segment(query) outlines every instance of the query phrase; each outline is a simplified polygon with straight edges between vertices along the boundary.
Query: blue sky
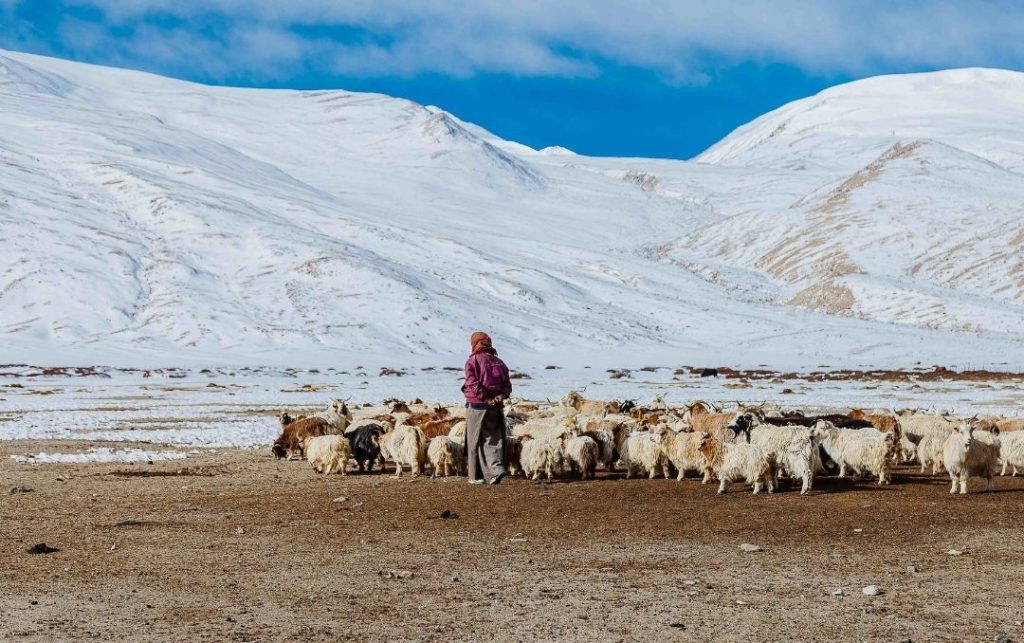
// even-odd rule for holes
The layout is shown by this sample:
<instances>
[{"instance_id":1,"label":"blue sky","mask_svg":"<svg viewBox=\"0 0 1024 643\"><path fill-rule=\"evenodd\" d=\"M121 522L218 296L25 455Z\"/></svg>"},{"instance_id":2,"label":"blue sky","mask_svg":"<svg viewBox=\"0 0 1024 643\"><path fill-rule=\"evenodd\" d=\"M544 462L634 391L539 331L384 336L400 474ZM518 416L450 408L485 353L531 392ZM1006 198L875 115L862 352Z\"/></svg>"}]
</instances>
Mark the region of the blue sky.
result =
<instances>
[{"instance_id":1,"label":"blue sky","mask_svg":"<svg viewBox=\"0 0 1024 643\"><path fill-rule=\"evenodd\" d=\"M1024 3L1002 0L888 0L751 0L630 2L625 0L484 0L449 2L418 0L0 0L0 48L144 70L207 83L268 87L333 88L382 92L442 107L501 136L537 147L561 145L585 154L689 158L740 125L775 107L841 82L872 75L969 66L1024 68Z\"/></svg>"}]
</instances>

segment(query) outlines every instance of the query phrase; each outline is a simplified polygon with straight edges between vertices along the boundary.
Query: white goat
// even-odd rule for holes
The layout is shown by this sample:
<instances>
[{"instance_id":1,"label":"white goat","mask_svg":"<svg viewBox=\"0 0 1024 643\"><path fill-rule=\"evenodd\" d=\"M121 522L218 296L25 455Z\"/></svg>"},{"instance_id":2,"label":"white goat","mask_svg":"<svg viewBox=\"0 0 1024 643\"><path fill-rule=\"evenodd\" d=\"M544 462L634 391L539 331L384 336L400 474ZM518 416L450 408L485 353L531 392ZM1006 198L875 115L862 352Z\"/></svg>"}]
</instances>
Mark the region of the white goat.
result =
<instances>
[{"instance_id":1,"label":"white goat","mask_svg":"<svg viewBox=\"0 0 1024 643\"><path fill-rule=\"evenodd\" d=\"M427 456L432 468L431 478L435 478L440 474L446 477L453 475L459 475L463 470L465 462L465 450L462 442L453 440L448 436L439 436L430 440L427 451Z\"/></svg>"},{"instance_id":2,"label":"white goat","mask_svg":"<svg viewBox=\"0 0 1024 643\"><path fill-rule=\"evenodd\" d=\"M930 467L932 476L941 472L943 461L944 446L947 439L958 430L955 424L936 425L924 430L917 445L917 456L921 466L921 473L925 473L926 469Z\"/></svg>"},{"instance_id":3,"label":"white goat","mask_svg":"<svg viewBox=\"0 0 1024 643\"><path fill-rule=\"evenodd\" d=\"M760 447L773 465L773 480L777 486L779 474L784 472L791 478L801 480L801 494L807 494L813 486L814 472L821 467L818 448L821 437L821 431L818 427L812 428L796 425L776 426L762 423L760 415L751 411L739 415L729 427L740 436L744 434L749 443Z\"/></svg>"},{"instance_id":4,"label":"white goat","mask_svg":"<svg viewBox=\"0 0 1024 643\"><path fill-rule=\"evenodd\" d=\"M326 411L320 412L311 416L322 418L330 424L329 434L344 434L346 430L353 420L353 416L344 400L331 400Z\"/></svg>"},{"instance_id":5,"label":"white goat","mask_svg":"<svg viewBox=\"0 0 1024 643\"><path fill-rule=\"evenodd\" d=\"M851 469L857 476L865 472L878 477L878 485L890 483L889 473L892 457L895 452L895 436L891 433L885 433L869 428L855 429L837 428L831 422L819 421L815 427L823 434L822 445L830 457L839 464L839 477L845 477L847 469Z\"/></svg>"},{"instance_id":6,"label":"white goat","mask_svg":"<svg viewBox=\"0 0 1024 643\"><path fill-rule=\"evenodd\" d=\"M448 433L448 437L452 440L462 443L465 443L466 424L465 419L452 426Z\"/></svg>"},{"instance_id":7,"label":"white goat","mask_svg":"<svg viewBox=\"0 0 1024 643\"><path fill-rule=\"evenodd\" d=\"M304 439L304 450L308 461L316 473L327 474L339 473L345 476L350 453L350 445L348 439L342 435L337 435L310 436Z\"/></svg>"},{"instance_id":8,"label":"white goat","mask_svg":"<svg viewBox=\"0 0 1024 643\"><path fill-rule=\"evenodd\" d=\"M897 414L902 434L915 444L919 445L924 438L934 430L941 429L945 431L944 436L957 429L957 423L945 415L919 413L911 411L904 411Z\"/></svg>"},{"instance_id":9,"label":"white goat","mask_svg":"<svg viewBox=\"0 0 1024 643\"><path fill-rule=\"evenodd\" d=\"M733 443L724 442L711 435L705 435L700 448L719 483L718 494L725 493L727 484L732 481L743 480L752 485L754 494L759 494L763 484L771 494L774 490L774 480L771 464L768 457L760 447L745 442Z\"/></svg>"},{"instance_id":10,"label":"white goat","mask_svg":"<svg viewBox=\"0 0 1024 643\"><path fill-rule=\"evenodd\" d=\"M1018 467L1024 468L1024 431L1014 431L999 434L1000 445L1000 457L1002 461L1002 466L1001 475L1006 475L1007 469L1012 467L1012 475L1016 477Z\"/></svg>"},{"instance_id":11,"label":"white goat","mask_svg":"<svg viewBox=\"0 0 1024 643\"><path fill-rule=\"evenodd\" d=\"M645 431L634 431L626 437L620 450L620 458L625 463L627 471L626 478L631 478L634 472L647 473L651 479L655 478L660 469L665 478L669 477L666 454L664 448L658 439L650 433Z\"/></svg>"},{"instance_id":12,"label":"white goat","mask_svg":"<svg viewBox=\"0 0 1024 643\"><path fill-rule=\"evenodd\" d=\"M386 452L387 456L396 464L396 476L402 476L402 465L409 466L414 477L420 475L423 466L427 461L427 439L423 432L416 426L402 425L383 437L382 442L382 454Z\"/></svg>"},{"instance_id":13,"label":"white goat","mask_svg":"<svg viewBox=\"0 0 1024 643\"><path fill-rule=\"evenodd\" d=\"M528 434L521 437L520 442L521 446L520 463L525 475L534 480L538 480L542 473L546 474L548 480L554 479L555 469L562 466L563 455L559 440L541 437L533 437Z\"/></svg>"},{"instance_id":14,"label":"white goat","mask_svg":"<svg viewBox=\"0 0 1024 643\"><path fill-rule=\"evenodd\" d=\"M713 472L700 448L703 441L709 434L705 432L692 432L686 431L672 432L665 424L657 428L661 435L667 458L677 470L677 480L683 480L687 471L696 471L702 474L702 483L708 483L712 478Z\"/></svg>"},{"instance_id":15,"label":"white goat","mask_svg":"<svg viewBox=\"0 0 1024 643\"><path fill-rule=\"evenodd\" d=\"M918 445L914 443L905 435L901 434L900 441L900 455L894 456L894 462L899 457L901 463L906 463L910 462L918 457Z\"/></svg>"},{"instance_id":16,"label":"white goat","mask_svg":"<svg viewBox=\"0 0 1024 643\"><path fill-rule=\"evenodd\" d=\"M986 491L991 491L993 487L993 476L999 465L1000 440L997 434L974 429L970 424L961 424L957 431L948 437L943 447L943 463L950 476L952 482L950 493L956 494L959 486L959 494L967 494L967 481L970 476L984 477L986 481Z\"/></svg>"},{"instance_id":17,"label":"white goat","mask_svg":"<svg viewBox=\"0 0 1024 643\"><path fill-rule=\"evenodd\" d=\"M564 444L564 450L565 458L569 463L573 473L578 473L581 480L594 478L599 455L599 448L597 443L592 437L575 434L567 434Z\"/></svg>"}]
</instances>

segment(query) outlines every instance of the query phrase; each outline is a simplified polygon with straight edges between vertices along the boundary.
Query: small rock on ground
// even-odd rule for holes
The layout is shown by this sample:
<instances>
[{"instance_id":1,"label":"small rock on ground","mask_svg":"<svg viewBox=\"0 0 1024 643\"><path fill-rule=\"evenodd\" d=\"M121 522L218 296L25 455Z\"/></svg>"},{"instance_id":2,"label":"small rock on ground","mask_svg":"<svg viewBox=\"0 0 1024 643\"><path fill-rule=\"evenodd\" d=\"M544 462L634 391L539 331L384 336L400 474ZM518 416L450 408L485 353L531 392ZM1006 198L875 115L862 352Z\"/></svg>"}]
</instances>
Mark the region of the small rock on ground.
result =
<instances>
[{"instance_id":1,"label":"small rock on ground","mask_svg":"<svg viewBox=\"0 0 1024 643\"><path fill-rule=\"evenodd\" d=\"M744 543L739 546L742 551L750 553L764 551L760 546L752 544Z\"/></svg>"},{"instance_id":2,"label":"small rock on ground","mask_svg":"<svg viewBox=\"0 0 1024 643\"><path fill-rule=\"evenodd\" d=\"M881 589L876 585L870 585L862 588L862 593L867 596L876 596L882 593Z\"/></svg>"},{"instance_id":3,"label":"small rock on ground","mask_svg":"<svg viewBox=\"0 0 1024 643\"><path fill-rule=\"evenodd\" d=\"M412 571L404 570L393 570L383 571L383 570L377 573L385 579L411 579L414 575Z\"/></svg>"}]
</instances>

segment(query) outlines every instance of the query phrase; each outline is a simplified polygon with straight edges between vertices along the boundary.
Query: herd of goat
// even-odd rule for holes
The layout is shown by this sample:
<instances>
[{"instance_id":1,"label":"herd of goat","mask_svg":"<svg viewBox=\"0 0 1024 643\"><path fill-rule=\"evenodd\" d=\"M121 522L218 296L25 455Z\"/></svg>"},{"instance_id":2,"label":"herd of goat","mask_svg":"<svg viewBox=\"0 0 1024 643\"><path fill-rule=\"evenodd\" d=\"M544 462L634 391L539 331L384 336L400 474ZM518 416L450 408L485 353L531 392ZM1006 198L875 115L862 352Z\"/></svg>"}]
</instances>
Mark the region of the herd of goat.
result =
<instances>
[{"instance_id":1,"label":"herd of goat","mask_svg":"<svg viewBox=\"0 0 1024 643\"><path fill-rule=\"evenodd\" d=\"M716 479L723 494L729 482L744 481L756 492L776 490L781 476L800 483L801 493L809 492L817 474L869 476L881 484L889 484L892 464L919 461L922 471L937 475L945 469L953 483L949 493L966 493L968 477L983 477L991 491L994 474L1024 467L1024 419L989 416L965 419L916 411L866 411L855 409L846 414L809 415L764 404L727 410L699 400L680 408L669 407L659 395L649 405L591 400L572 390L559 403L516 400L507 407L505 449L511 475L521 474L533 479L568 475L582 479L593 478L599 465L609 472L623 466L627 478L639 475L683 478L693 471L706 483ZM416 477L429 466L432 476L465 475L465 420L462 406L429 406L418 400L408 403L391 399L378 406L366 405L353 412L346 401L333 400L326 411L309 416L280 415L282 432L272 448L278 458L306 458L316 472L345 474L351 459L362 472L392 462L399 477L407 466Z\"/></svg>"}]
</instances>

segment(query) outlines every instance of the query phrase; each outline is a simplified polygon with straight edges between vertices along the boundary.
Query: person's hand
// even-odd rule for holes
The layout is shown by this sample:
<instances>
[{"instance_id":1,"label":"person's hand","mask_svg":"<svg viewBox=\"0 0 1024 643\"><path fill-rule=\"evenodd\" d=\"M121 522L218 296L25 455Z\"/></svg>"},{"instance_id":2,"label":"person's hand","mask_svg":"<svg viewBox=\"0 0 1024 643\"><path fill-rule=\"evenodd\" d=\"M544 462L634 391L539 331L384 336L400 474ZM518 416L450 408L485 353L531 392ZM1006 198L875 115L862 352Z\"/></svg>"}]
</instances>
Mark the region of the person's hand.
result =
<instances>
[{"instance_id":1,"label":"person's hand","mask_svg":"<svg viewBox=\"0 0 1024 643\"><path fill-rule=\"evenodd\" d=\"M487 402L490 405L497 405L501 403L503 400L503 396L499 395L491 399Z\"/></svg>"}]
</instances>

